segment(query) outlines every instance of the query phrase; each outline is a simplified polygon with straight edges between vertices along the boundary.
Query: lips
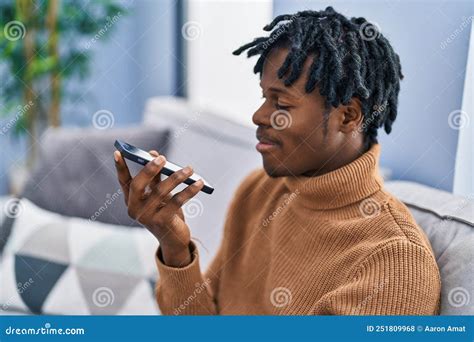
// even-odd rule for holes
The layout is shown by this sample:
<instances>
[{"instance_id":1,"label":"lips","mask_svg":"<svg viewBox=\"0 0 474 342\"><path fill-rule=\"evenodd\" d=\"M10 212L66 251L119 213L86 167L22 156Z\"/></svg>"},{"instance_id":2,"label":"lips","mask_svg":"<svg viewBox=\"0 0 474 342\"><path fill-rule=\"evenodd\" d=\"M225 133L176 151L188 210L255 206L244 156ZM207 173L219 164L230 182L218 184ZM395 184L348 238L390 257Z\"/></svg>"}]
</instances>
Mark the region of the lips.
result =
<instances>
[{"instance_id":1,"label":"lips","mask_svg":"<svg viewBox=\"0 0 474 342\"><path fill-rule=\"evenodd\" d=\"M260 143L274 145L279 145L280 143L277 139L273 138L270 136L265 134L265 135L257 131L256 135L257 141L258 139Z\"/></svg>"},{"instance_id":2,"label":"lips","mask_svg":"<svg viewBox=\"0 0 474 342\"><path fill-rule=\"evenodd\" d=\"M280 142L276 139L268 136L269 135L264 135L257 131L257 132L256 136L259 141L256 146L257 151L261 153L268 152L280 146Z\"/></svg>"}]
</instances>

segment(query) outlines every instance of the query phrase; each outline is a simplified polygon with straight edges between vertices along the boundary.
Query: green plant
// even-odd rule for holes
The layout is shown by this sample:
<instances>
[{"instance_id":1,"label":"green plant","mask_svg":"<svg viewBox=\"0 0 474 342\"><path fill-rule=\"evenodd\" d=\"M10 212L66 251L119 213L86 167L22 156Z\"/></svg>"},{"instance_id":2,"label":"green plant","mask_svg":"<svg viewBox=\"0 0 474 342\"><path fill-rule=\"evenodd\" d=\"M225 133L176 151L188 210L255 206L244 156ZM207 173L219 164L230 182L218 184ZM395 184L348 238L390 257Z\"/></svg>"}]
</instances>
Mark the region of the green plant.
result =
<instances>
[{"instance_id":1,"label":"green plant","mask_svg":"<svg viewBox=\"0 0 474 342\"><path fill-rule=\"evenodd\" d=\"M88 76L91 59L91 46L107 37L121 17L128 13L128 9L119 2L110 0L97 0L93 1L83 0L0 0L0 75L2 79L0 97L1 109L4 115L11 116L16 113L11 121L11 129L18 134L28 132L30 143L30 155L33 159L36 154L35 142L43 126L59 126L61 121L61 102L63 98L72 95L67 93L66 83L74 79L82 80Z\"/></svg>"}]
</instances>

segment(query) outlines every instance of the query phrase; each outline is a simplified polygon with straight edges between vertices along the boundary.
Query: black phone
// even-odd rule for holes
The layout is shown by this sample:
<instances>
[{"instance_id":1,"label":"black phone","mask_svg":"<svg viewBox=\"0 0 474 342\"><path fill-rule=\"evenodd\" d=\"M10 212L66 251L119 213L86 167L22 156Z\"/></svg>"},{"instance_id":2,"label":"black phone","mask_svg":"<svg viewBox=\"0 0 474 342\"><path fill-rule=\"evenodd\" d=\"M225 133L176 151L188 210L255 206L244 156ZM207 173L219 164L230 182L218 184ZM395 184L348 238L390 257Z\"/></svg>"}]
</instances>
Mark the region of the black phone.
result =
<instances>
[{"instance_id":1,"label":"black phone","mask_svg":"<svg viewBox=\"0 0 474 342\"><path fill-rule=\"evenodd\" d=\"M132 145L127 143L120 140L116 140L114 145L118 151L120 151L123 157L139 164L144 165L156 158L147 152ZM202 179L204 183L204 187L200 190L208 194L212 194L214 188L197 173L193 173L190 177L185 180L184 183L189 185L195 183L197 180ZM169 176L175 172L183 168L183 167L167 161L166 162L160 173Z\"/></svg>"}]
</instances>

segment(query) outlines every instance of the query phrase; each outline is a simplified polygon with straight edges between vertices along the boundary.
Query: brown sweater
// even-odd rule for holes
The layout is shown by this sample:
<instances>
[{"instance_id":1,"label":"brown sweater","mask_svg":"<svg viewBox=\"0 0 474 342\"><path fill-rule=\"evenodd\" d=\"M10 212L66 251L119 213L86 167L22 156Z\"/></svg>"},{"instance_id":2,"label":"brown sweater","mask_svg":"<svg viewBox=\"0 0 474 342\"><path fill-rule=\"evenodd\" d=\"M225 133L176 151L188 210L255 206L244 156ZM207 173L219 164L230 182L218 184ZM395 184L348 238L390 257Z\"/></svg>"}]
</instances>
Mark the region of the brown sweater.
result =
<instances>
[{"instance_id":1,"label":"brown sweater","mask_svg":"<svg viewBox=\"0 0 474 342\"><path fill-rule=\"evenodd\" d=\"M438 315L441 286L439 272L430 244L404 204L383 189L383 182L378 172L380 146L376 144L366 153L351 163L329 173L315 177L289 177L271 178L261 169L252 172L239 187L228 211L221 247L206 273L202 276L199 264L199 254L194 243L190 246L193 258L190 264L182 268L164 266L159 247L156 260L160 276L157 286L157 301L163 314L290 315Z\"/></svg>"}]
</instances>

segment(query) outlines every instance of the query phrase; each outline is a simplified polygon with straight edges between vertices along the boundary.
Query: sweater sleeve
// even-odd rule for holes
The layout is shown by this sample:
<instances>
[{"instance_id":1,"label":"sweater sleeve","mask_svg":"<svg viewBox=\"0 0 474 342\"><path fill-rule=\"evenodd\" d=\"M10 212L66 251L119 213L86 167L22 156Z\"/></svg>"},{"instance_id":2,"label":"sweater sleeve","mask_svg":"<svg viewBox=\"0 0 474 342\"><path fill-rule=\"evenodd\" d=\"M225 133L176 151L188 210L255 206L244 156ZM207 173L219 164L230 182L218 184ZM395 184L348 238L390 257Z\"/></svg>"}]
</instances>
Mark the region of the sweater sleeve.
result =
<instances>
[{"instance_id":1,"label":"sweater sleeve","mask_svg":"<svg viewBox=\"0 0 474 342\"><path fill-rule=\"evenodd\" d=\"M264 173L264 169L256 169L246 176L236 191L234 196L229 206L224 226L224 230L222 242L217 253L206 272L202 275L199 263L199 254L195 244L191 240L190 247L190 251L192 256L192 260L190 264L184 267L180 268L171 267L164 264L162 259L160 247L158 248L155 259L159 273L159 277L156 288L156 296L158 304L162 313L166 315L212 315L219 314L218 294L222 272L231 242L229 237L234 226L238 221L234 215L242 211L242 207L245 202L246 196L249 191ZM243 229L240 225L239 229Z\"/></svg>"},{"instance_id":2,"label":"sweater sleeve","mask_svg":"<svg viewBox=\"0 0 474 342\"><path fill-rule=\"evenodd\" d=\"M347 282L341 285L334 290L324 295L315 305L314 314L319 315L434 315L439 314L439 307L441 284L438 267L432 254L424 247L404 239L398 239L380 247L361 262L352 273Z\"/></svg>"},{"instance_id":3,"label":"sweater sleeve","mask_svg":"<svg viewBox=\"0 0 474 342\"><path fill-rule=\"evenodd\" d=\"M160 249L159 247L156 256L156 262L160 275L156 289L156 298L162 314L167 315L209 315L218 314L218 308L216 300L219 281L222 250L222 246L212 262L206 273L202 276L199 263L199 254L195 244L191 240L190 247L190 251L192 256L192 260L190 264L181 268L177 268L168 266L163 263Z\"/></svg>"}]
</instances>

